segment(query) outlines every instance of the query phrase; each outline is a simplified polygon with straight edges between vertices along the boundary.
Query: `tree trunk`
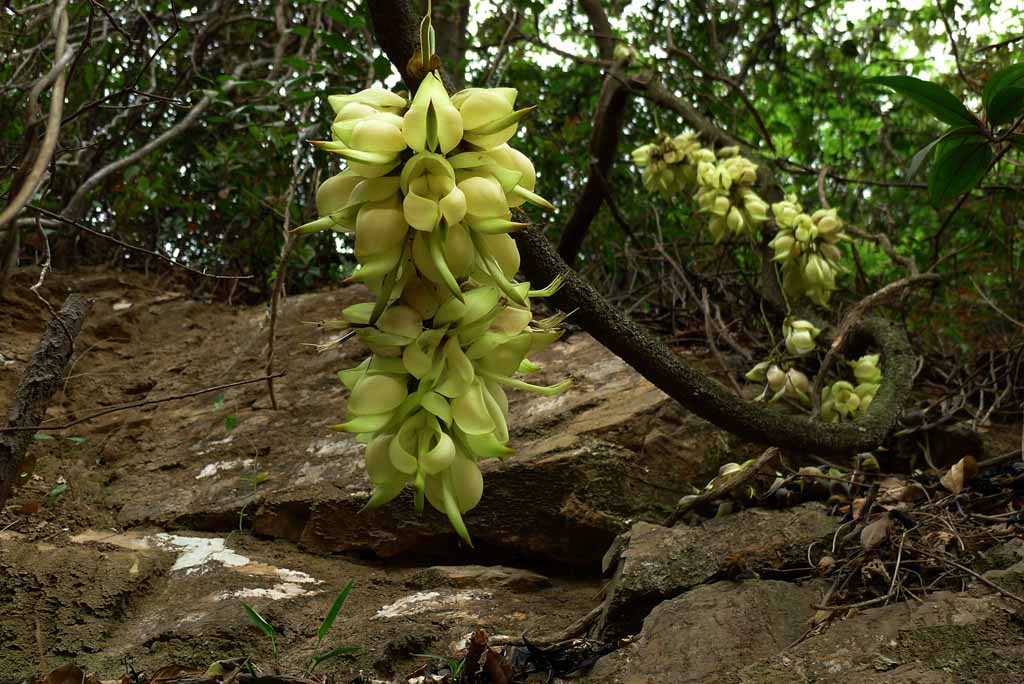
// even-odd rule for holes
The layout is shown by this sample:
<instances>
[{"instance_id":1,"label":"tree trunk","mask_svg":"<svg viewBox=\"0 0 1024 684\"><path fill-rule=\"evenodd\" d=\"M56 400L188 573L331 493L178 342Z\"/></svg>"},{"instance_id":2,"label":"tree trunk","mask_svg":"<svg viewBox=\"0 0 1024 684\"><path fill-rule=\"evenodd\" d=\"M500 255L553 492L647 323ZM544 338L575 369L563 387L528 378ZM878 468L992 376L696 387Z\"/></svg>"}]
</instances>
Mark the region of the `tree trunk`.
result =
<instances>
[{"instance_id":1,"label":"tree trunk","mask_svg":"<svg viewBox=\"0 0 1024 684\"><path fill-rule=\"evenodd\" d=\"M74 339L78 336L85 318L94 303L80 294L72 294L66 299L58 317L50 320L23 376L10 406L5 431L0 431L0 511L5 504L14 484L18 481L26 454L33 440L34 431L28 428L39 425L53 396L64 381L64 372L74 350Z\"/></svg>"}]
</instances>

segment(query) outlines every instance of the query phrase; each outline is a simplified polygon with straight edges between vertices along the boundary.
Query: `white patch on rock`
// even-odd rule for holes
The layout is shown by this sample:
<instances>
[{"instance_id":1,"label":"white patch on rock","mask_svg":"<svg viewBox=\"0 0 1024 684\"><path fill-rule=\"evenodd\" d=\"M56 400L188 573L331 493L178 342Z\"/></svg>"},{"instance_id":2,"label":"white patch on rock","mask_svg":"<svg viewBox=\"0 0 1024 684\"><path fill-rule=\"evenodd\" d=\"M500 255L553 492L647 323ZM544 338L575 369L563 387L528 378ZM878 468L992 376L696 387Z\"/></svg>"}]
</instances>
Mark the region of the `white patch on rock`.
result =
<instances>
[{"instance_id":1,"label":"white patch on rock","mask_svg":"<svg viewBox=\"0 0 1024 684\"><path fill-rule=\"evenodd\" d=\"M255 463L254 459L235 459L237 460L222 461L211 463L203 467L195 479L203 479L211 477L220 472L240 468L246 468L250 467Z\"/></svg>"},{"instance_id":2,"label":"white patch on rock","mask_svg":"<svg viewBox=\"0 0 1024 684\"><path fill-rule=\"evenodd\" d=\"M459 612L470 604L491 598L492 594L488 592L476 591L461 591L443 595L438 591L424 591L409 595L381 608L375 615L373 619L387 619L412 615L427 612Z\"/></svg>"},{"instance_id":3,"label":"white patch on rock","mask_svg":"<svg viewBox=\"0 0 1024 684\"><path fill-rule=\"evenodd\" d=\"M239 567L247 565L251 560L227 548L223 538L186 537L164 533L158 533L153 537L162 547L169 548L181 552L171 570L186 570L187 575L200 571L206 566L212 563L218 563L230 567Z\"/></svg>"},{"instance_id":4,"label":"white patch on rock","mask_svg":"<svg viewBox=\"0 0 1024 684\"><path fill-rule=\"evenodd\" d=\"M234 590L216 595L215 600L234 598L264 598L272 600L286 599L313 593L308 587L323 583L309 574L252 560L228 548L223 538L182 536L166 533L144 536L136 532L113 533L97 530L86 530L70 539L77 544L104 543L131 550L140 551L156 548L172 551L179 555L170 571L184 571L185 576L199 574L218 564L237 573L253 577L263 577L279 582L272 587ZM139 563L137 557L128 572L136 575L139 571Z\"/></svg>"},{"instance_id":5,"label":"white patch on rock","mask_svg":"<svg viewBox=\"0 0 1024 684\"><path fill-rule=\"evenodd\" d=\"M350 440L335 438L315 440L305 451L316 456L325 458L339 456L352 449L353 445Z\"/></svg>"},{"instance_id":6,"label":"white patch on rock","mask_svg":"<svg viewBox=\"0 0 1024 684\"><path fill-rule=\"evenodd\" d=\"M294 598L312 593L300 584L286 582L270 588L259 588L245 589L223 592L216 596L216 601L231 599L258 598L272 600L280 600Z\"/></svg>"}]
</instances>

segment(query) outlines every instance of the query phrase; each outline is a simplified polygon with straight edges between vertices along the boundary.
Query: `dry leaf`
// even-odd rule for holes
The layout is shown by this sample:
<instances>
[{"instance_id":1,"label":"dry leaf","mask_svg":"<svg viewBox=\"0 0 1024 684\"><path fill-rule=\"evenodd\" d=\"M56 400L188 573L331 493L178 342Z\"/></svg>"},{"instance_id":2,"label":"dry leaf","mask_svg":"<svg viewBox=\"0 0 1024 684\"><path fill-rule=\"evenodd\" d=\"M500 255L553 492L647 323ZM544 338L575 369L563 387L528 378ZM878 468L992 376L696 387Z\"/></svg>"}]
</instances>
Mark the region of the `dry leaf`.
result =
<instances>
[{"instance_id":1,"label":"dry leaf","mask_svg":"<svg viewBox=\"0 0 1024 684\"><path fill-rule=\"evenodd\" d=\"M977 463L973 456L967 455L951 467L950 469L940 480L940 484L953 494L957 495L962 491L964 484L976 474L978 470Z\"/></svg>"},{"instance_id":2,"label":"dry leaf","mask_svg":"<svg viewBox=\"0 0 1024 684\"><path fill-rule=\"evenodd\" d=\"M890 520L888 514L881 516L877 519L864 527L861 532L860 539L861 545L866 551L874 548L881 544L887 537L889 528Z\"/></svg>"},{"instance_id":3,"label":"dry leaf","mask_svg":"<svg viewBox=\"0 0 1024 684\"><path fill-rule=\"evenodd\" d=\"M83 671L76 665L72 663L68 663L50 672L44 679L42 684L81 684L85 676Z\"/></svg>"}]
</instances>

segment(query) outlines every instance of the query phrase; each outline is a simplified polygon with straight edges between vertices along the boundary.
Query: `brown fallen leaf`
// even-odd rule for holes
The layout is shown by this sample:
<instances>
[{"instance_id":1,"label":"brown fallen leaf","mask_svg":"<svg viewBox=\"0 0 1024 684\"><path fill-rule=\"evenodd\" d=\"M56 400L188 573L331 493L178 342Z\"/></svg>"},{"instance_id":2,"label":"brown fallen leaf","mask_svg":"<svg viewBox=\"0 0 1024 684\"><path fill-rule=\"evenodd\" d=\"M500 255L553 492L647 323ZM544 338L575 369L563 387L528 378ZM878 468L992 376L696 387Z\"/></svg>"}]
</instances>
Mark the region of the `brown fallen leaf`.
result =
<instances>
[{"instance_id":1,"label":"brown fallen leaf","mask_svg":"<svg viewBox=\"0 0 1024 684\"><path fill-rule=\"evenodd\" d=\"M72 663L68 663L50 672L43 680L42 684L81 684L85 678L85 675L81 668Z\"/></svg>"},{"instance_id":2,"label":"brown fallen leaf","mask_svg":"<svg viewBox=\"0 0 1024 684\"><path fill-rule=\"evenodd\" d=\"M866 550L870 550L878 546L887 538L890 521L889 515L885 514L880 516L875 520L864 527L861 532L860 539L862 547Z\"/></svg>"},{"instance_id":3,"label":"brown fallen leaf","mask_svg":"<svg viewBox=\"0 0 1024 684\"><path fill-rule=\"evenodd\" d=\"M973 456L967 455L951 467L949 471L940 479L940 484L949 491L955 495L959 494L963 490L964 484L974 476L978 470L977 462Z\"/></svg>"}]
</instances>

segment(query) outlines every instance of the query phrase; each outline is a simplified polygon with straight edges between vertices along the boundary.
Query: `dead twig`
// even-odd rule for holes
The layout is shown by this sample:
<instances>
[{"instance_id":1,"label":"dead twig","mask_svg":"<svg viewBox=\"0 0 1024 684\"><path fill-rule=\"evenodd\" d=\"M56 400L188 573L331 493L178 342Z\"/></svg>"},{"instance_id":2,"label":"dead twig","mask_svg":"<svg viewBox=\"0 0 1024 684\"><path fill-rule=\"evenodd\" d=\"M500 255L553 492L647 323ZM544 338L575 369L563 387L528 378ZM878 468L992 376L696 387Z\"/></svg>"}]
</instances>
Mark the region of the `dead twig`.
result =
<instances>
[{"instance_id":1,"label":"dead twig","mask_svg":"<svg viewBox=\"0 0 1024 684\"><path fill-rule=\"evenodd\" d=\"M268 380L267 376L260 377L202 389L186 393L151 399L110 407L60 425L38 425L0 428L0 433L28 431L61 431L112 413L157 404L185 399L217 391ZM276 379L285 376L286 372L279 372L271 377Z\"/></svg>"},{"instance_id":2,"label":"dead twig","mask_svg":"<svg viewBox=\"0 0 1024 684\"><path fill-rule=\"evenodd\" d=\"M27 208L48 217L65 223L94 236L111 242L127 249L155 257L174 267L182 269L206 278L236 280L253 278L253 275L217 275L198 270L176 261L161 253L131 244L92 228L78 221L67 218L57 213L35 205L29 204Z\"/></svg>"}]
</instances>

